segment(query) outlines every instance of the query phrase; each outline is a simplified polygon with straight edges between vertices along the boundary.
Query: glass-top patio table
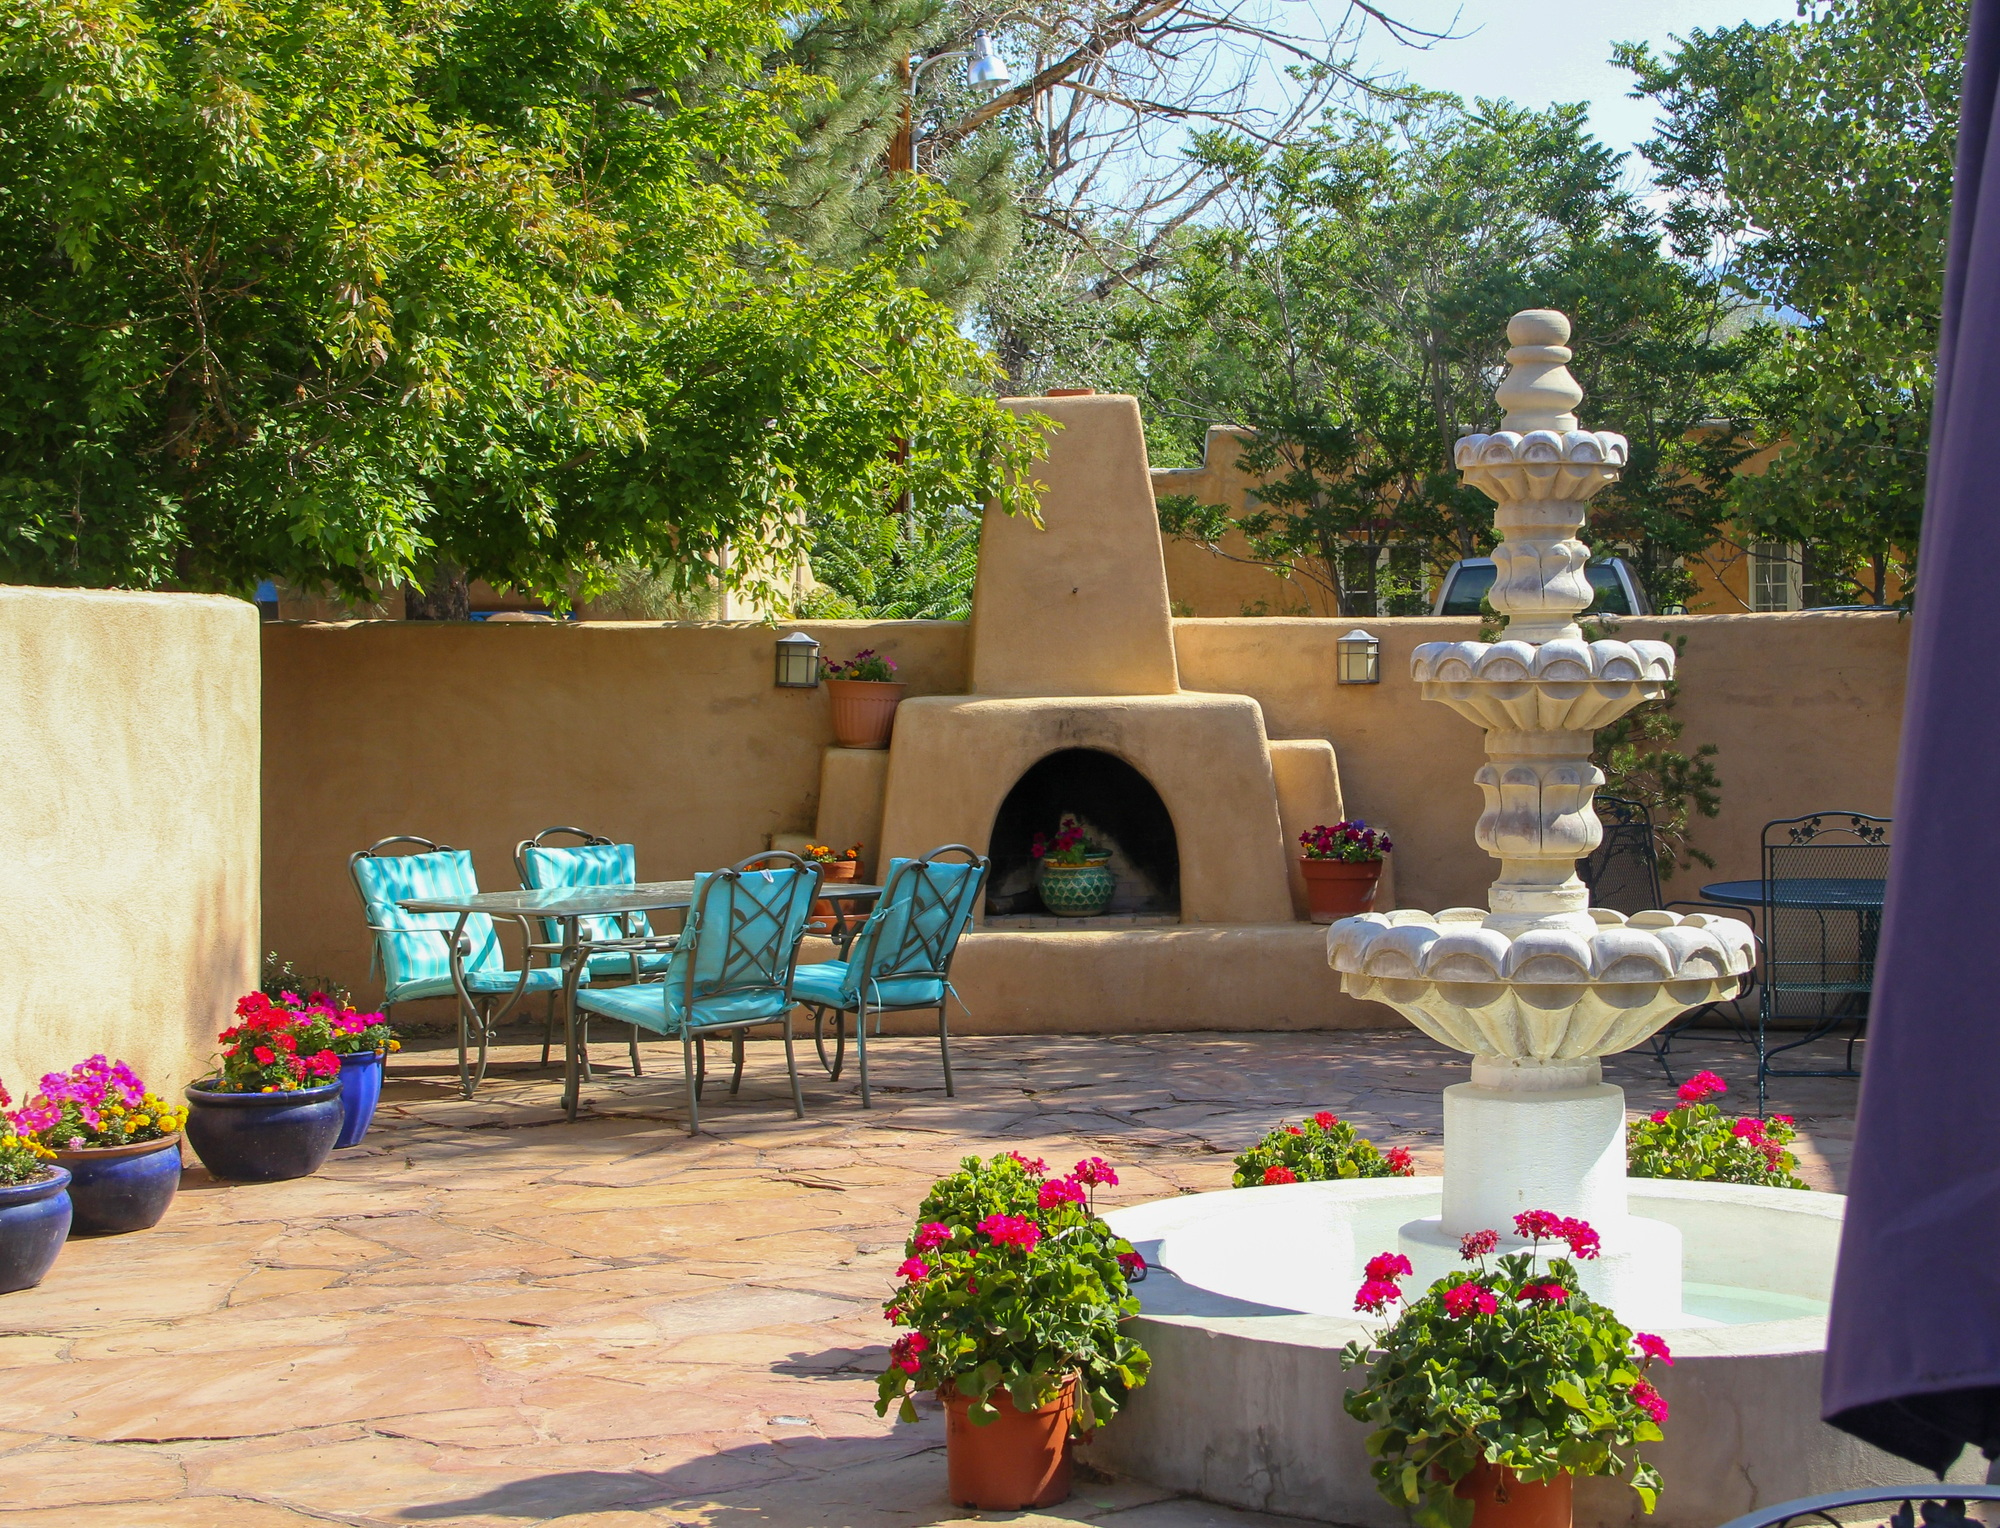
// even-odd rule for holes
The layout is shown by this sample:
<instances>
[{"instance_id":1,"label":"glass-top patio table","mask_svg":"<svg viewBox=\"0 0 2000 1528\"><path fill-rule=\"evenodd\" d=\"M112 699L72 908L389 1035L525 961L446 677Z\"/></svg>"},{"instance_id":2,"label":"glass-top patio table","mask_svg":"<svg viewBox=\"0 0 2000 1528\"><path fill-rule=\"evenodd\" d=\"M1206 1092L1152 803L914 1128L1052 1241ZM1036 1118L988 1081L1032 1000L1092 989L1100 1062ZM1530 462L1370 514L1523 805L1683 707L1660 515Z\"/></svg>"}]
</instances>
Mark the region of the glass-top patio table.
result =
<instances>
[{"instance_id":1,"label":"glass-top patio table","mask_svg":"<svg viewBox=\"0 0 2000 1528\"><path fill-rule=\"evenodd\" d=\"M580 926L584 918L616 918L642 912L685 910L693 903L695 881L678 880L624 885L572 886L477 893L461 897L407 899L397 905L412 914L457 915L454 926L437 930L449 947L452 977L461 1005L460 1069L464 1095L469 1099L484 1074L492 1031L518 1004L537 956L553 956L561 966L565 1048L565 1107L572 1115L580 1089L582 1060L576 1019L575 988L590 956L610 952L652 953L671 949L677 936L609 939L586 937ZM464 979L463 962L468 943L462 937L466 920L480 914L520 924L525 946L520 983L503 1006L483 1020ZM823 882L816 897L833 905L834 925L830 935L843 955L860 925L850 917L850 906L876 899L883 888L872 883ZM561 938L554 943L535 940L532 919L557 923ZM478 1035L478 1068L468 1070L466 1036Z\"/></svg>"}]
</instances>

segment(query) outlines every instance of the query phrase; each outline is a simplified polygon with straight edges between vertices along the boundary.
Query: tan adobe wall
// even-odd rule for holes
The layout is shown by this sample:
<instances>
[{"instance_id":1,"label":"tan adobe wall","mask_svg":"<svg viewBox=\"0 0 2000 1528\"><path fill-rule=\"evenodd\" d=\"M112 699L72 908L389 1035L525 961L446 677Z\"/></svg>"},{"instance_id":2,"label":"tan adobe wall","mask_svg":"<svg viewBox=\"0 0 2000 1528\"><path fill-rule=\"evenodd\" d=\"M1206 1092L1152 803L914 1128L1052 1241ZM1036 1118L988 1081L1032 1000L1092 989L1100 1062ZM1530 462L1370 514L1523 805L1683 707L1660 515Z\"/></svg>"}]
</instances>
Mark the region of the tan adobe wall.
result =
<instances>
[{"instance_id":1,"label":"tan adobe wall","mask_svg":"<svg viewBox=\"0 0 2000 1528\"><path fill-rule=\"evenodd\" d=\"M346 860L350 853L392 833L415 834L471 851L485 889L512 889L514 844L553 824L577 825L636 845L640 874L650 879L681 878L765 848L772 833L811 833L824 749L832 740L827 691L774 687L774 640L787 629L811 632L831 659L871 646L893 657L913 696L965 689L965 625L947 622L747 624L378 622L264 627L266 920L265 942L311 974L333 976L370 1001L380 997Z\"/></svg>"},{"instance_id":2,"label":"tan adobe wall","mask_svg":"<svg viewBox=\"0 0 2000 1528\"><path fill-rule=\"evenodd\" d=\"M1694 841L1718 860L1715 872L1697 865L1667 882L1669 898L1695 897L1704 881L1755 877L1758 835L1766 820L1821 809L1891 811L1910 623L1892 612L1642 618L1618 623L1621 638L1687 638L1680 665L1684 751L1712 741L1722 785L1720 815L1695 821ZM1313 620L1181 620L1175 624L1184 686L1250 694L1264 706L1266 728L1273 736L1328 738L1336 751L1346 812L1388 827L1396 838L1397 903L1410 907L1481 906L1496 865L1471 840L1482 801L1471 777L1483 760L1481 733L1442 705L1422 701L1409 677L1409 654L1420 642L1477 638L1476 619L1390 618L1366 623L1382 640L1380 685L1336 685L1334 644L1345 625Z\"/></svg>"},{"instance_id":3,"label":"tan adobe wall","mask_svg":"<svg viewBox=\"0 0 2000 1528\"><path fill-rule=\"evenodd\" d=\"M769 834L812 832L831 733L825 691L782 691L772 685L772 628L743 625L494 625L383 624L265 627L265 945L346 982L364 999L378 996L345 857L391 832L415 832L472 849L487 887L510 887L512 844L546 825L569 822L636 843L642 875L668 879L730 862L763 847ZM1754 875L1756 833L1766 819L1821 807L1889 811L1909 626L1891 614L1654 618L1624 623L1624 636L1685 635L1685 744L1718 743L1723 816L1697 824L1697 839L1721 864L1671 881L1668 896L1693 896L1703 880ZM1388 824L1399 840L1393 895L1400 906L1479 903L1494 866L1472 843L1481 735L1442 706L1422 702L1406 674L1416 642L1475 636L1472 620L1370 621L1384 641L1381 685L1337 686L1332 645L1344 626L1310 619L1177 620L1180 677L1187 690L1247 695L1260 703L1269 736L1331 742L1348 813ZM836 658L871 644L896 656L913 695L958 695L968 688L964 623L805 623ZM968 1000L988 1016L1007 1009L1003 951L968 952ZM1287 968L1273 993L1242 998L1245 1014L1296 1010L1300 973ZM1066 986L1059 1024L1082 1023L1089 990Z\"/></svg>"},{"instance_id":4,"label":"tan adobe wall","mask_svg":"<svg viewBox=\"0 0 2000 1528\"><path fill-rule=\"evenodd\" d=\"M0 778L0 844L0 1075L19 1102L42 1076L100 1052L128 1062L168 1097L205 1071L237 997L255 985L259 956L259 742L258 615L249 603L223 597L0 587Z\"/></svg>"}]
</instances>

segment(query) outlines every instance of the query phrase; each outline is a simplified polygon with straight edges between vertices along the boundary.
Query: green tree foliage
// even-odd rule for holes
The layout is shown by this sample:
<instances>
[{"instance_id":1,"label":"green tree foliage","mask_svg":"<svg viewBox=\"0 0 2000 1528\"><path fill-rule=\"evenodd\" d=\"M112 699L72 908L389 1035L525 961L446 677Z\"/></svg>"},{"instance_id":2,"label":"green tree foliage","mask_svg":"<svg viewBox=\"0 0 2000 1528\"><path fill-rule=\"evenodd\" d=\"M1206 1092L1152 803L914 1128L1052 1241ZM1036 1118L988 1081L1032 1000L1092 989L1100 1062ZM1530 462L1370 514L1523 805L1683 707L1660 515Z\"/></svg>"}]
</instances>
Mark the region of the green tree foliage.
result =
<instances>
[{"instance_id":1,"label":"green tree foliage","mask_svg":"<svg viewBox=\"0 0 2000 1528\"><path fill-rule=\"evenodd\" d=\"M1702 271L1663 255L1655 220L1626 184L1619 157L1589 136L1581 106L1532 111L1501 102L1433 98L1387 115L1334 114L1306 138L1266 153L1235 139L1208 139L1205 153L1247 159L1242 192L1219 223L1187 236L1150 302L1132 304L1129 327L1151 406L1195 434L1213 420L1254 428L1245 465L1266 476L1255 510L1240 521L1255 558L1321 584L1349 614L1374 614L1381 547L1400 595L1382 602L1394 614L1448 564L1492 545L1492 502L1459 481L1451 456L1458 435L1498 425L1491 393L1504 362L1506 318L1523 307L1552 306L1571 314L1587 421L1628 435L1633 457L1622 482L1596 499L1586 535L1637 560L1657 603L1674 604L1690 587L1676 560L1711 544L1724 515L1722 488L1740 455L1730 429L1701 430L1745 358L1728 292ZM1168 530L1209 540L1223 527L1214 508L1174 504Z\"/></svg>"},{"instance_id":2,"label":"green tree foliage","mask_svg":"<svg viewBox=\"0 0 2000 1528\"><path fill-rule=\"evenodd\" d=\"M22 0L0 31L0 577L33 582L241 589L265 574L353 594L445 564L560 601L591 592L592 570L643 563L683 587L705 582L723 545L735 547L729 580L755 585L802 549L805 515L869 516L905 490L921 505L1028 499L1032 431L963 387L988 365L941 306L902 280L953 223L956 209L921 179L900 186L877 249L838 265L773 235L759 206L797 141L790 126L826 88L780 58L788 40L774 0L466 0L450 5L372 0Z\"/></svg>"},{"instance_id":3,"label":"green tree foliage","mask_svg":"<svg viewBox=\"0 0 2000 1528\"><path fill-rule=\"evenodd\" d=\"M933 515L840 521L821 526L812 546L810 565L818 585L800 605L801 617L824 619L964 619L969 617L977 570L981 517L976 510L954 508Z\"/></svg>"},{"instance_id":4,"label":"green tree foliage","mask_svg":"<svg viewBox=\"0 0 2000 1528\"><path fill-rule=\"evenodd\" d=\"M1666 58L1629 44L1617 56L1664 112L1660 137L1643 148L1672 199L1667 222L1678 248L1691 259L1720 259L1745 292L1772 310L1761 361L1746 380L1746 411L1756 418L1759 442L1781 447L1767 472L1738 483L1732 501L1746 532L1807 545L1816 576L1841 596L1886 603L1894 571L1913 572L1923 498L1967 9L1964 0L1834 0L1804 5L1801 20L1694 33Z\"/></svg>"}]
</instances>

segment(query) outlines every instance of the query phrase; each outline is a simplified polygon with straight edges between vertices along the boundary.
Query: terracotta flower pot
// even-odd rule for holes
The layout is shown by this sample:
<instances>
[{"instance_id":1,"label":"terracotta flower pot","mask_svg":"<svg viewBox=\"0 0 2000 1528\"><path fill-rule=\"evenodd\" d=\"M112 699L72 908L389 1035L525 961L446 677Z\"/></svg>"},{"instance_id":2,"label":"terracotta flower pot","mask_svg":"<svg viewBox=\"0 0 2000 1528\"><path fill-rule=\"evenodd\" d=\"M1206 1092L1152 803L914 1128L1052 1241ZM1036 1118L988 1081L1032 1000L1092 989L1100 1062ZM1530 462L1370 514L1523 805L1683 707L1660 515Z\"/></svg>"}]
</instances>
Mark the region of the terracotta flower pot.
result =
<instances>
[{"instance_id":1,"label":"terracotta flower pot","mask_svg":"<svg viewBox=\"0 0 2000 1528\"><path fill-rule=\"evenodd\" d=\"M1071 1378L1057 1398L1029 1413L1018 1412L1004 1390L996 1389L988 1395L999 1414L983 1426L969 1418L970 1400L947 1389L940 1394L947 1411L948 1494L955 1505L981 1510L1010 1512L1050 1506L1068 1499L1072 1488L1072 1449L1069 1428L1074 1405L1075 1381Z\"/></svg>"},{"instance_id":2,"label":"terracotta flower pot","mask_svg":"<svg viewBox=\"0 0 2000 1528\"><path fill-rule=\"evenodd\" d=\"M1310 921L1325 924L1372 910L1384 862L1380 859L1368 861L1344 861L1301 857L1299 862L1306 882Z\"/></svg>"},{"instance_id":3,"label":"terracotta flower pot","mask_svg":"<svg viewBox=\"0 0 2000 1528\"><path fill-rule=\"evenodd\" d=\"M814 901L807 925L809 931L818 934L828 934L837 927L837 913L834 905L830 900L820 899ZM838 860L821 864L822 882L855 882L860 867L858 860Z\"/></svg>"},{"instance_id":4,"label":"terracotta flower pot","mask_svg":"<svg viewBox=\"0 0 2000 1528\"><path fill-rule=\"evenodd\" d=\"M828 679L826 683L831 703L833 728L837 746L866 749L883 749L889 746L895 712L906 688L905 683L835 679Z\"/></svg>"},{"instance_id":5,"label":"terracotta flower pot","mask_svg":"<svg viewBox=\"0 0 2000 1528\"><path fill-rule=\"evenodd\" d=\"M1504 1466L1483 1462L1458 1481L1453 1494L1474 1503L1473 1528L1571 1528L1573 1511L1573 1477L1566 1472L1543 1482L1523 1482Z\"/></svg>"}]
</instances>

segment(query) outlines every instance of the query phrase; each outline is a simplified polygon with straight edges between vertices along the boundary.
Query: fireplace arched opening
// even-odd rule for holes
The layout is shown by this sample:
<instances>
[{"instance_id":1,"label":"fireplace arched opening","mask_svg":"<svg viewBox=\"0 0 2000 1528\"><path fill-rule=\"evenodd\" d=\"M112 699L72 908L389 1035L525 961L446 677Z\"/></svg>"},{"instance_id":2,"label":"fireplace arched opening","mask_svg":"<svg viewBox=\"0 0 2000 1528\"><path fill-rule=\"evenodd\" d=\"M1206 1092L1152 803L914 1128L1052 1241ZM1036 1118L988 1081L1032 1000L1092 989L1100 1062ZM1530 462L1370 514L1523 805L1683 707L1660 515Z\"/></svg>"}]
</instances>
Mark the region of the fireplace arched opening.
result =
<instances>
[{"instance_id":1,"label":"fireplace arched opening","mask_svg":"<svg viewBox=\"0 0 2000 1528\"><path fill-rule=\"evenodd\" d=\"M994 917L1045 912L1036 885L1031 843L1037 834L1053 836L1064 813L1076 814L1092 840L1110 849L1118 883L1107 914L1174 915L1180 908L1178 844L1172 818L1158 792L1139 770L1111 753L1073 747L1047 755L1023 773L1002 802L990 837L987 912Z\"/></svg>"}]
</instances>

